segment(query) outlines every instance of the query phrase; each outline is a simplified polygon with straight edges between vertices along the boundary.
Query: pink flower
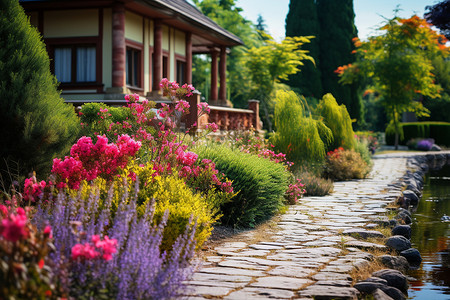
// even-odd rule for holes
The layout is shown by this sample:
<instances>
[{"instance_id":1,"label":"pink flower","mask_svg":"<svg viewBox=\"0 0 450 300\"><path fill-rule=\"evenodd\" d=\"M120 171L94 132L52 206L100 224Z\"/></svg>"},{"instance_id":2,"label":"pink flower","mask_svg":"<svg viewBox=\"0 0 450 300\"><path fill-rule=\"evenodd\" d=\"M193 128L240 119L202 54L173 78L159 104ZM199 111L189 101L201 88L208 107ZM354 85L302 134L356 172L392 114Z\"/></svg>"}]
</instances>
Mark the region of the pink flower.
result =
<instances>
[{"instance_id":1,"label":"pink flower","mask_svg":"<svg viewBox=\"0 0 450 300\"><path fill-rule=\"evenodd\" d=\"M75 260L80 257L89 260L91 260L99 256L99 252L95 251L95 250L96 249L89 244L77 244L72 247L71 252L71 257L74 261Z\"/></svg>"},{"instance_id":2,"label":"pink flower","mask_svg":"<svg viewBox=\"0 0 450 300\"><path fill-rule=\"evenodd\" d=\"M28 232L26 229L27 218L23 209L16 214L11 213L8 218L2 220L0 224L0 233L5 239L14 243L19 240L24 239L28 236Z\"/></svg>"},{"instance_id":3,"label":"pink flower","mask_svg":"<svg viewBox=\"0 0 450 300\"><path fill-rule=\"evenodd\" d=\"M52 231L51 226L47 225L44 230L44 235L50 237L48 238L53 238L52 233Z\"/></svg>"},{"instance_id":4,"label":"pink flower","mask_svg":"<svg viewBox=\"0 0 450 300\"><path fill-rule=\"evenodd\" d=\"M206 129L208 129L212 131L212 132L216 132L219 128L217 124L213 123L210 123L206 124Z\"/></svg>"}]
</instances>

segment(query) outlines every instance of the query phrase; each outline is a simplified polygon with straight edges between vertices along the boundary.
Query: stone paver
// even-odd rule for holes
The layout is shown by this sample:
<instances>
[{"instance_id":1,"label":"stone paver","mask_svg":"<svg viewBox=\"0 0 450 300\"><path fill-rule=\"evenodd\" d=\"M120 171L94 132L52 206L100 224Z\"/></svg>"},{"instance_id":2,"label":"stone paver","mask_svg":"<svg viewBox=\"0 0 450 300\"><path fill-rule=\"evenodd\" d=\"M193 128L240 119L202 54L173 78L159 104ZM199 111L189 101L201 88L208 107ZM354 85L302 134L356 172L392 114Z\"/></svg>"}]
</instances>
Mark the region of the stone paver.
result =
<instances>
[{"instance_id":1,"label":"stone paver","mask_svg":"<svg viewBox=\"0 0 450 300\"><path fill-rule=\"evenodd\" d=\"M373 237L382 240L383 236L378 230L383 226L389 225L390 221L386 216L386 206L401 196L401 189L392 184L400 179L407 171L407 154L400 154L375 156L373 169L368 179L336 182L333 194L322 197L304 197L297 205L291 206L270 231L265 234L267 241L224 243L215 248L215 253L207 257L204 266L197 271L188 283L189 288L188 299L218 298L223 299L304 299L321 298L357 299L358 291L351 287L351 278L348 274L355 268L366 267L373 256L365 251L369 249L386 249L384 245L371 243L365 240ZM241 235L243 241L253 236L250 231ZM234 240L239 240L239 234Z\"/></svg>"}]
</instances>

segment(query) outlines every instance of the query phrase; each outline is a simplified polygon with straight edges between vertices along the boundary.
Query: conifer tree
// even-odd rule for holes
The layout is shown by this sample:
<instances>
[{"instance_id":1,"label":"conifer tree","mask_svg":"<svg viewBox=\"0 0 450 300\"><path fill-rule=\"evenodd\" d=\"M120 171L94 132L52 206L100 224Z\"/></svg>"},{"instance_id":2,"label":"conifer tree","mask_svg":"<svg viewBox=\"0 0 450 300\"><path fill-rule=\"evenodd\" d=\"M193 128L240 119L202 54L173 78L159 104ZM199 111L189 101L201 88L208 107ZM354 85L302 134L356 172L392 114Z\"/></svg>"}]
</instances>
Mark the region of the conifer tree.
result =
<instances>
[{"instance_id":1,"label":"conifer tree","mask_svg":"<svg viewBox=\"0 0 450 300\"><path fill-rule=\"evenodd\" d=\"M72 106L64 103L58 91L56 78L51 74L49 58L44 44L37 29L31 26L27 17L17 0L1 0L0 5L0 138L1 143L0 152L0 169L4 183L8 184L9 175L5 173L5 161L18 163L20 168L17 175L25 175L29 172L35 170L40 175L49 172L53 157L62 156L68 151L78 132L78 119Z\"/></svg>"},{"instance_id":2,"label":"conifer tree","mask_svg":"<svg viewBox=\"0 0 450 300\"><path fill-rule=\"evenodd\" d=\"M288 13L285 26L286 32L286 36L290 37L297 36L315 36L310 43L304 46L304 49L309 51L309 55L314 58L315 64L309 61L304 64L301 69L301 72L290 76L288 84L295 89L301 94L307 97L313 97L320 98L322 95L322 89L321 76L319 66L319 53L320 27L318 21L317 11L316 7L315 0L290 0Z\"/></svg>"},{"instance_id":3,"label":"conifer tree","mask_svg":"<svg viewBox=\"0 0 450 300\"><path fill-rule=\"evenodd\" d=\"M339 77L334 71L340 66L352 63L355 59L351 51L355 50L352 39L357 37L357 30L354 24L354 19L353 0L317 0L317 11L320 27L320 47L319 66L321 71L323 92L332 94L340 104L345 104L351 117L362 121L362 113L361 100L358 93L356 84L344 86L339 83Z\"/></svg>"}]
</instances>

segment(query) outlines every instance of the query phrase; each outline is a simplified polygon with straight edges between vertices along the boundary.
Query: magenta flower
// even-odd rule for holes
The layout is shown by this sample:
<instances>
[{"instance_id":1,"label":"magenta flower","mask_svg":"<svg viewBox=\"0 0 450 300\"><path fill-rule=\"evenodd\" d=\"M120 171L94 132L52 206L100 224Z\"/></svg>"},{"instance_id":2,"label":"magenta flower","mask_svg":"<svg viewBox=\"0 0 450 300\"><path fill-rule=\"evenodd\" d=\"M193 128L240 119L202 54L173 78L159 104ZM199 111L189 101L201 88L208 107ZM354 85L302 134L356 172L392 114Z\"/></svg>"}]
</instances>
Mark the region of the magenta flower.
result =
<instances>
[{"instance_id":1,"label":"magenta flower","mask_svg":"<svg viewBox=\"0 0 450 300\"><path fill-rule=\"evenodd\" d=\"M27 217L23 209L19 208L22 210L17 209L17 214L11 213L8 218L1 220L0 225L0 235L4 237L8 241L13 242L13 243L28 237L28 233L26 225L27 221Z\"/></svg>"}]
</instances>

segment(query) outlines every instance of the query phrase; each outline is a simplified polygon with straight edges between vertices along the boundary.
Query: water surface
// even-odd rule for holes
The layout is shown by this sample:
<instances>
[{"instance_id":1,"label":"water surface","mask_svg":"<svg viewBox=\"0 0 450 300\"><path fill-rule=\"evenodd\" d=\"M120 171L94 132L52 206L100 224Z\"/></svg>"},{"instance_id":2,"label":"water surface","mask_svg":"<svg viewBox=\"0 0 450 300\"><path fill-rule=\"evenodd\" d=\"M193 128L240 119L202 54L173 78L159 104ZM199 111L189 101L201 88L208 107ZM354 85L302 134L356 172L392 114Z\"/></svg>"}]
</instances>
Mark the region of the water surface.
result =
<instances>
[{"instance_id":1,"label":"water surface","mask_svg":"<svg viewBox=\"0 0 450 300\"><path fill-rule=\"evenodd\" d=\"M416 248L420 251L423 260L421 266L416 270L409 271L409 275L417 279L410 282L409 296L415 300L450 300L450 222L446 222L442 218L446 216L450 216L450 165L446 165L440 171L430 171L425 180L425 186L423 192L423 196L413 216L412 233L412 247Z\"/></svg>"}]
</instances>

